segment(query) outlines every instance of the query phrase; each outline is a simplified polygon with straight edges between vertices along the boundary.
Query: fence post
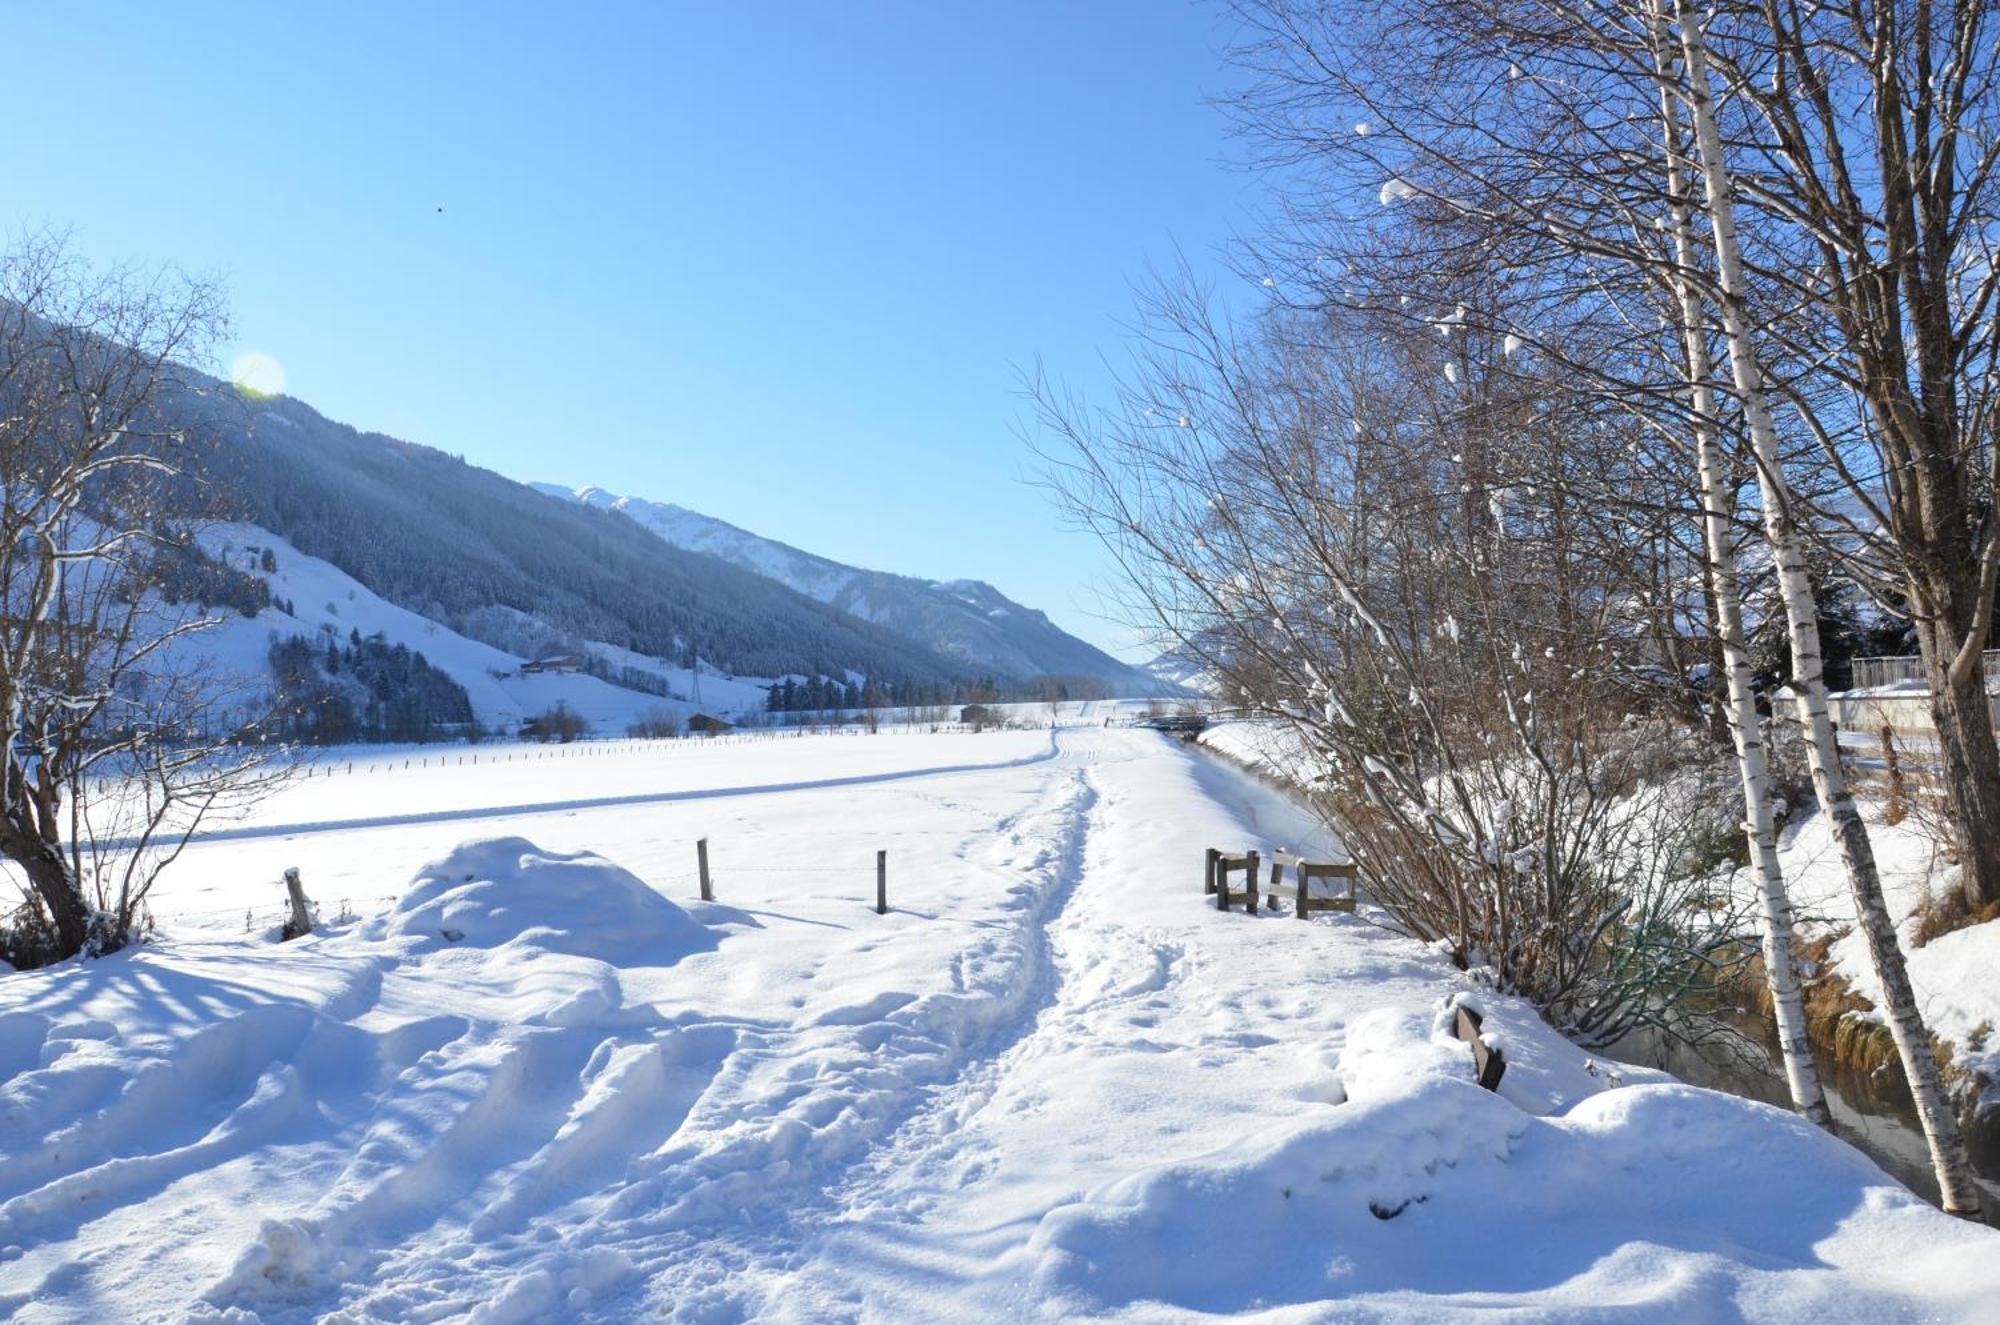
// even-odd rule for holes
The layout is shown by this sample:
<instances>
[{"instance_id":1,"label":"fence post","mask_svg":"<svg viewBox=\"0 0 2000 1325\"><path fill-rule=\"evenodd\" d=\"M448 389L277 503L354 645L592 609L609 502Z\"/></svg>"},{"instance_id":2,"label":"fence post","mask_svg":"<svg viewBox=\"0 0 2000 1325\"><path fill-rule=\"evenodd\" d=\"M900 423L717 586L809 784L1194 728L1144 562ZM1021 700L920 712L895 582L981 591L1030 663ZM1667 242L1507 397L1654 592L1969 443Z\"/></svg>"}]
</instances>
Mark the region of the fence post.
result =
<instances>
[{"instance_id":1,"label":"fence post","mask_svg":"<svg viewBox=\"0 0 2000 1325\"><path fill-rule=\"evenodd\" d=\"M1484 1017L1467 1007L1459 1005L1453 1027L1457 1038L1469 1042L1472 1049L1477 1082L1484 1089L1495 1092L1506 1071L1506 1063L1502 1051L1492 1048L1483 1038L1481 1032Z\"/></svg>"},{"instance_id":2,"label":"fence post","mask_svg":"<svg viewBox=\"0 0 2000 1325\"><path fill-rule=\"evenodd\" d=\"M1893 728L1886 723L1881 727L1880 738L1888 776L1888 793L1884 811L1884 822L1891 826L1901 823L1907 816L1906 786L1895 743Z\"/></svg>"},{"instance_id":3,"label":"fence post","mask_svg":"<svg viewBox=\"0 0 2000 1325\"><path fill-rule=\"evenodd\" d=\"M1215 893L1217 884L1217 860L1220 854L1218 849L1212 847L1206 849L1204 871L1204 895L1211 895Z\"/></svg>"},{"instance_id":4,"label":"fence post","mask_svg":"<svg viewBox=\"0 0 2000 1325\"><path fill-rule=\"evenodd\" d=\"M876 909L878 915L886 914L888 909L886 885L886 849L878 850L876 860L877 890Z\"/></svg>"},{"instance_id":5,"label":"fence post","mask_svg":"<svg viewBox=\"0 0 2000 1325\"><path fill-rule=\"evenodd\" d=\"M1259 907L1258 888L1260 880L1260 857L1258 851L1252 850L1247 857L1246 885L1247 893L1247 913L1254 915L1258 913Z\"/></svg>"},{"instance_id":6,"label":"fence post","mask_svg":"<svg viewBox=\"0 0 2000 1325\"><path fill-rule=\"evenodd\" d=\"M283 939L289 940L305 936L313 932L308 900L304 892L298 867L291 867L284 870L283 879L289 895L291 917L283 932Z\"/></svg>"},{"instance_id":7,"label":"fence post","mask_svg":"<svg viewBox=\"0 0 2000 1325\"><path fill-rule=\"evenodd\" d=\"M704 901L712 901L713 899L709 867L707 838L703 837L697 841L697 851L700 898Z\"/></svg>"}]
</instances>

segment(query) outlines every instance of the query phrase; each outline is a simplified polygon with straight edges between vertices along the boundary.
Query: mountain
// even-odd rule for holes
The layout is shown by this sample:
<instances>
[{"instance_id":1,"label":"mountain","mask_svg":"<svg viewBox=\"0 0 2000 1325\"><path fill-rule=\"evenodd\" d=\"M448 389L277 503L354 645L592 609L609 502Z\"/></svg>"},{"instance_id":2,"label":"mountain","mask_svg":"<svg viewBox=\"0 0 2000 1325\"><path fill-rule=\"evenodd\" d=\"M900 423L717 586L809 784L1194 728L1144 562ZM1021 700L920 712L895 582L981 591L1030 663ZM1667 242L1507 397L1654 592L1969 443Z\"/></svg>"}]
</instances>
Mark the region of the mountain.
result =
<instances>
[{"instance_id":1,"label":"mountain","mask_svg":"<svg viewBox=\"0 0 2000 1325\"><path fill-rule=\"evenodd\" d=\"M1220 687L1219 680L1212 671L1208 662L1187 649L1170 649L1156 655L1146 666L1149 673L1177 693L1208 695L1216 693Z\"/></svg>"},{"instance_id":2,"label":"mountain","mask_svg":"<svg viewBox=\"0 0 2000 1325\"><path fill-rule=\"evenodd\" d=\"M1021 679L1043 676L1093 679L1122 694L1150 694L1162 689L1159 679L1143 669L1130 666L1058 628L1044 613L1014 602L988 584L973 580L932 581L844 565L677 505L618 495L597 487L572 488L537 482L536 490L589 508L622 513L666 542L685 551L709 555L775 581L813 599L983 673Z\"/></svg>"},{"instance_id":3,"label":"mountain","mask_svg":"<svg viewBox=\"0 0 2000 1325\"><path fill-rule=\"evenodd\" d=\"M667 543L620 514L552 497L444 452L339 424L291 397L246 404L225 387L169 402L166 408L184 428L197 416L208 445L192 462L227 499L230 517L280 536L299 553L325 561L385 601L515 655L580 651L657 660L683 668L697 657L705 668L733 675L868 677L882 684L935 690L975 679L975 667L724 560Z\"/></svg>"},{"instance_id":4,"label":"mountain","mask_svg":"<svg viewBox=\"0 0 2000 1325\"><path fill-rule=\"evenodd\" d=\"M176 652L182 659L199 659L214 675L240 684L253 683L271 669L275 650L290 640L310 641L314 657L323 657L328 648L378 641L386 649L402 648L461 687L473 718L483 729L510 732L558 702L566 706L598 734L617 734L649 715L666 711L684 716L697 707L688 700L697 690L691 673L654 660L650 665L600 646L591 651L619 667L606 670L630 683L635 664L647 673L638 688L579 671L524 669L519 655L461 635L438 622L387 601L326 560L306 555L285 539L253 524L210 525L201 532L201 548L212 563L264 586L268 592L216 614L217 624L182 640ZM702 710L732 714L762 710L766 695L755 679L708 675L701 678ZM349 663L339 673L352 686L355 669ZM357 694L355 707L365 713L369 695ZM390 702L398 696L385 692L373 698Z\"/></svg>"}]
</instances>

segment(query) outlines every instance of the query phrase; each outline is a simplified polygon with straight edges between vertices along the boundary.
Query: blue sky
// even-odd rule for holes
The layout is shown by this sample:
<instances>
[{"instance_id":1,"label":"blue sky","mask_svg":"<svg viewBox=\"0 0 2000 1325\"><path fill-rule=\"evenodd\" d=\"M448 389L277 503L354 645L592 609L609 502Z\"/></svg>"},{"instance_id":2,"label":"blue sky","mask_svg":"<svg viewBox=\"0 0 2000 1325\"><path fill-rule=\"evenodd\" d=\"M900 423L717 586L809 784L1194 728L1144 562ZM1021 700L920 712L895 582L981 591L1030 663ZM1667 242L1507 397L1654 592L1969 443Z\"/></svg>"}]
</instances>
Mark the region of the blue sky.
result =
<instances>
[{"instance_id":1,"label":"blue sky","mask_svg":"<svg viewBox=\"0 0 2000 1325\"><path fill-rule=\"evenodd\" d=\"M0 6L10 105L39 108L0 137L8 223L70 226L91 258L167 262L222 276L230 291L238 351L274 355L292 393L337 419L440 447L517 478L587 483L689 506L838 559L905 573L986 579L1093 641L1116 647L1124 630L1095 616L1108 563L1087 536L1062 530L1017 437L1016 369L1037 359L1087 390L1122 349L1133 284L1183 250L1200 267L1246 222L1255 183L1224 163L1236 152L1207 97L1225 89L1223 17L1210 5L1122 3L88 5Z\"/></svg>"}]
</instances>

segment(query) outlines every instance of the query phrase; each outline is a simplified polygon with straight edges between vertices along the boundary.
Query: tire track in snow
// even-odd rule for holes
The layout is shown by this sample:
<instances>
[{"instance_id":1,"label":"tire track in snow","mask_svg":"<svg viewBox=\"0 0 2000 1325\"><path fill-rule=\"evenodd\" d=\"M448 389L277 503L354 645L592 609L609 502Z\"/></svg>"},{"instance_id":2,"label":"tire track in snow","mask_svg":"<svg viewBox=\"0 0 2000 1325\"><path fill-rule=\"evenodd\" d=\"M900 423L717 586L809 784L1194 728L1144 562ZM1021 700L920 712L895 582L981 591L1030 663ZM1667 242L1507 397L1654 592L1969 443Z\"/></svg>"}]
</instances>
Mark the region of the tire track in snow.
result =
<instances>
[{"instance_id":1,"label":"tire track in snow","mask_svg":"<svg viewBox=\"0 0 2000 1325\"><path fill-rule=\"evenodd\" d=\"M1160 758L1159 744L1103 751L1093 779L1092 815L1076 845L1073 892L1045 929L1049 992L1032 1021L1007 1049L935 1097L925 1111L839 1193L840 1215L804 1246L782 1275L771 1275L749 1317L791 1323L934 1318L942 1297L967 1314L961 1290L984 1280L994 1289L966 1319L1041 1319L1021 1295L1026 1283L992 1278L996 1266L1018 1261L1041 1210L1084 1199L1088 1178L1068 1190L1069 1158L1087 1158L1102 1147L1092 1128L1117 1125L1116 1115L1080 1118L1052 1106L1074 1086L1088 1093L1092 1087L1072 1077L1111 1057L1126 1065L1121 1084L1145 1083L1159 1098L1134 1097L1130 1104L1173 1141L1177 1069L1206 1073L1218 1063L1240 1064L1279 1043L1246 1028L1283 1020L1293 1013L1237 966L1231 940L1257 931L1287 946L1325 933L1295 934L1288 918L1280 929L1177 899L1155 924L1133 905L1147 894L1132 889L1131 831L1151 808L1130 799L1133 784L1120 767ZM1223 823L1246 825L1255 817L1238 788L1201 775L1196 755L1178 754L1189 763L1189 791ZM1336 1026L1315 1035L1309 1055L1324 1077L1323 1104L1345 1098L1334 1073L1343 1041ZM1189 875L1176 872L1163 887L1178 887ZM1219 956L1232 964L1211 970Z\"/></svg>"}]
</instances>

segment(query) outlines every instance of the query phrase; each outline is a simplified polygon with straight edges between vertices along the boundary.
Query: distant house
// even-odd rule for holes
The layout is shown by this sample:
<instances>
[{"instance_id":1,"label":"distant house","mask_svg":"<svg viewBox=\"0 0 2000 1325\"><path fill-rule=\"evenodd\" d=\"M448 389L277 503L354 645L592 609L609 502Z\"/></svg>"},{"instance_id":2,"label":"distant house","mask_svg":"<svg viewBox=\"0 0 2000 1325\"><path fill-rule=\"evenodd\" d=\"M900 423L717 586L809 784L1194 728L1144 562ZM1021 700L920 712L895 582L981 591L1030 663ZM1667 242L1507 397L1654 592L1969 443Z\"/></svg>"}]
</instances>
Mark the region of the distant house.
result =
<instances>
[{"instance_id":1,"label":"distant house","mask_svg":"<svg viewBox=\"0 0 2000 1325\"><path fill-rule=\"evenodd\" d=\"M695 713L688 718L686 728L692 734L710 734L731 731L731 724L724 719L703 713Z\"/></svg>"},{"instance_id":2,"label":"distant house","mask_svg":"<svg viewBox=\"0 0 2000 1325\"><path fill-rule=\"evenodd\" d=\"M576 655L552 655L523 663L519 670L521 675L529 675L551 673L572 673L580 670L584 661Z\"/></svg>"}]
</instances>

